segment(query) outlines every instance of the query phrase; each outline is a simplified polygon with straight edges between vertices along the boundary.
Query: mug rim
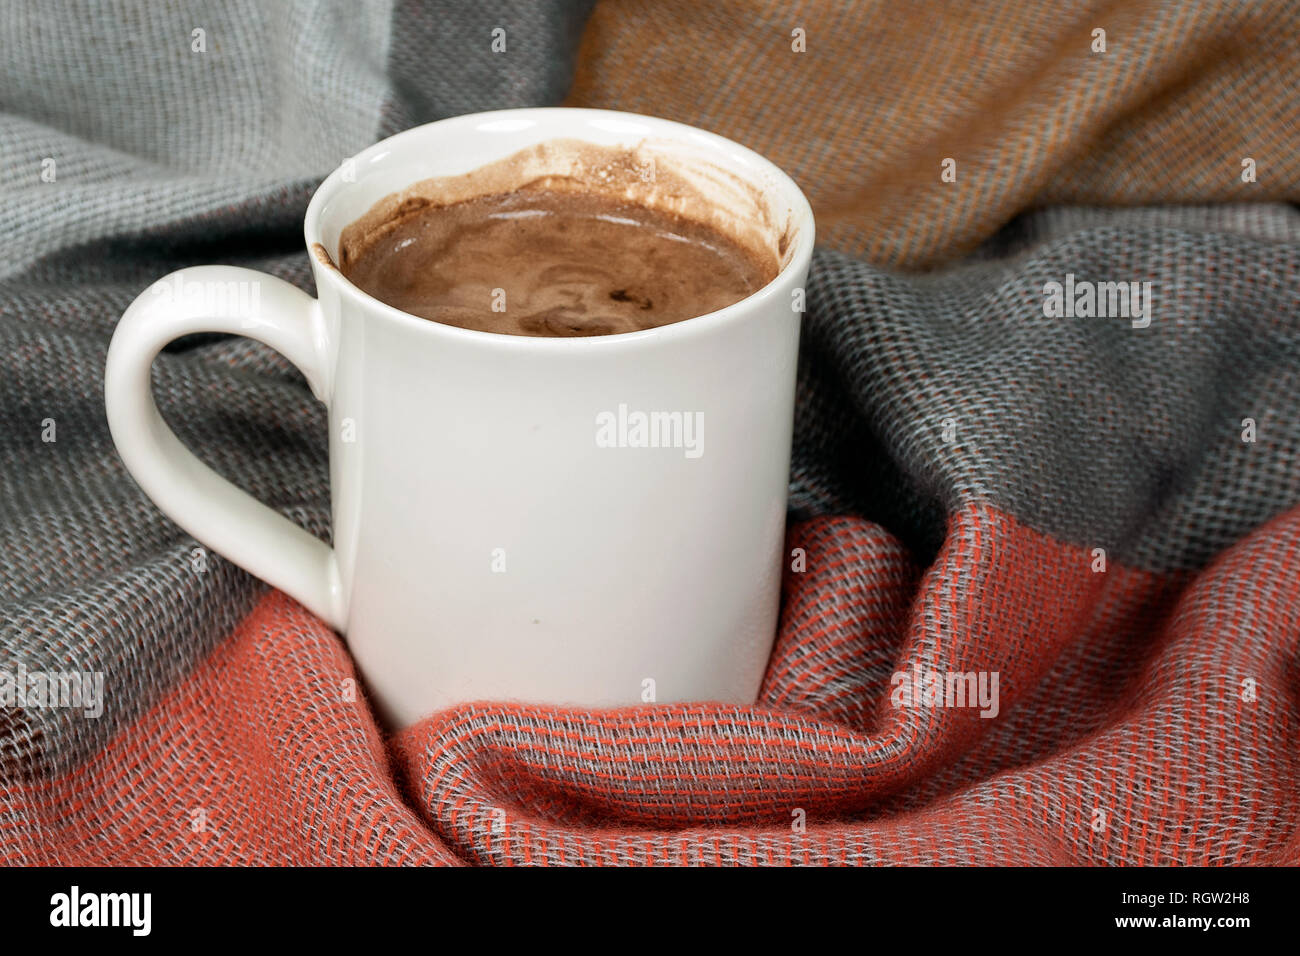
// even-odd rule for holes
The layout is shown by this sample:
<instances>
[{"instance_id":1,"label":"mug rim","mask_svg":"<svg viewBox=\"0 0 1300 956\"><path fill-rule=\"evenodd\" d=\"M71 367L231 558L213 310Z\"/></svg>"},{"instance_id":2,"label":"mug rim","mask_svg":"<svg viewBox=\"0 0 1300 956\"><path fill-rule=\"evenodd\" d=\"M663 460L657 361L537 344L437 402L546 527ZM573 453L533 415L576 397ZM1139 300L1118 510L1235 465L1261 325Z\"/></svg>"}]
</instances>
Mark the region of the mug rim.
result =
<instances>
[{"instance_id":1,"label":"mug rim","mask_svg":"<svg viewBox=\"0 0 1300 956\"><path fill-rule=\"evenodd\" d=\"M742 320L750 311L759 309L789 284L789 277L809 266L815 240L815 223L811 206L801 188L784 170L758 152L712 132L672 120L622 111L564 107L540 107L497 110L459 115L416 126L378 141L350 158L357 164L385 156L405 139L416 139L438 125L507 121L511 119L541 119L558 114L573 117L651 123L675 139L702 139L726 151L735 151L768 173L789 192L792 217L796 225L795 249L771 280L741 300L722 308L651 329L587 336L530 336L463 328L419 317L375 298L348 280L331 260L327 265L318 259L314 246L324 246L320 232L321 206L351 184L342 180L344 164L335 169L317 187L307 207L304 222L304 237L317 288L328 282L342 298L351 299L358 307L402 323L413 323L432 334L512 348L555 348L568 349L613 348L650 339L667 341L704 334ZM410 183L398 183L390 192L398 192Z\"/></svg>"}]
</instances>

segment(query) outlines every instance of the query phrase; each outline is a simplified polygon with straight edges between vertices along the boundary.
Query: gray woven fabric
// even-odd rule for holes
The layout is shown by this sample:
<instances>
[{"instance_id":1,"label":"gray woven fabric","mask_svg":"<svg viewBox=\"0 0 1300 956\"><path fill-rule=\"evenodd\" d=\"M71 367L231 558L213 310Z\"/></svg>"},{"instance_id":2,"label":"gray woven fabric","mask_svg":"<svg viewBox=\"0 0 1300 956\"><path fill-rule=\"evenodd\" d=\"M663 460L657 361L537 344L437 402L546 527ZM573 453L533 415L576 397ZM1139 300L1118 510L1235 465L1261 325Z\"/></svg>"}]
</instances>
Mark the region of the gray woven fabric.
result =
<instances>
[{"instance_id":1,"label":"gray woven fabric","mask_svg":"<svg viewBox=\"0 0 1300 956\"><path fill-rule=\"evenodd\" d=\"M98 4L87 0L57 0L39 4L0 4L0 36L24 39L5 45L0 61L0 110L5 114L0 140L0 224L5 240L0 276L16 273L42 255L91 241L189 224L187 238L202 236L201 222L236 213L263 230L294 225L316 182L352 154L403 127L476 110L556 103L568 87L578 35L590 2L400 3L315 0L137 3ZM508 56L491 51L492 29L506 29ZM41 179L53 159L54 183Z\"/></svg>"},{"instance_id":2,"label":"gray woven fabric","mask_svg":"<svg viewBox=\"0 0 1300 956\"><path fill-rule=\"evenodd\" d=\"M974 262L927 276L898 276L828 251L816 263L805 335L792 509L801 516L829 511L869 514L900 530L924 553L932 553L943 537L945 515L966 502L985 501L1060 539L1097 549L1130 566L1156 571L1196 569L1244 534L1300 500L1300 285L1300 212L1290 205L1044 210L1021 218L988 243ZM1125 317L1044 317L1044 286L1071 275L1079 282L1151 282L1150 325L1138 329ZM1255 420L1256 442L1242 442L1243 419Z\"/></svg>"},{"instance_id":3,"label":"gray woven fabric","mask_svg":"<svg viewBox=\"0 0 1300 956\"><path fill-rule=\"evenodd\" d=\"M345 158L401 127L477 110L557 103L564 94L588 3L389 4L356 2L103 4L61 0L50 4L0 4L0 36L34 38L35 42L4 45L0 61L0 533L0 659L52 670L56 661L105 674L114 699L101 720L87 721L58 709L0 710L4 773L41 774L83 758L151 704L245 615L263 586L215 555L204 554L139 492L114 451L103 412L103 366L111 332L126 305L154 280L182 266L221 261L262 269L311 289L301 238L302 215L315 185ZM320 535L330 531L325 420L297 371L260 343L209 336L175 344L154 366L155 394L163 416L189 445L225 476ZM506 28L509 58L491 52L492 29ZM205 29L206 52L193 52L193 29ZM41 180L44 158L54 158L54 182ZM43 422L53 419L55 442L43 442Z\"/></svg>"}]
</instances>

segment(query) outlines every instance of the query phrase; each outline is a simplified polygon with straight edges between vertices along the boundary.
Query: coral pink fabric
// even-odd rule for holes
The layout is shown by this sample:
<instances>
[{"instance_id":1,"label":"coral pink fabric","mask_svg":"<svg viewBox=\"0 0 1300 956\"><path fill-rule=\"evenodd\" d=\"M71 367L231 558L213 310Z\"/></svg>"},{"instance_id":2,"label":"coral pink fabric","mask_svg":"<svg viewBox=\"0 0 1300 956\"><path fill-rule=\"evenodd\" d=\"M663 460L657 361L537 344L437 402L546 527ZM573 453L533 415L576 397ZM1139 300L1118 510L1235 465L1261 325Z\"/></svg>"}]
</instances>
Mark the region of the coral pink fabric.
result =
<instances>
[{"instance_id":1,"label":"coral pink fabric","mask_svg":"<svg viewBox=\"0 0 1300 956\"><path fill-rule=\"evenodd\" d=\"M891 535L861 519L824 517L791 528L790 544L806 550L806 570L788 572L781 635L756 707L695 704L595 712L480 702L439 713L388 739L373 720L341 640L289 598L273 592L209 658L104 751L67 776L2 792L5 862L81 864L751 863L1272 864L1300 862L1296 823L1300 775L1295 658L1300 632L1300 599L1288 573L1300 563L1300 510L1283 515L1234 546L1201 574L1167 578L1115 567L1093 572L1089 553L1028 530L996 510L972 507L956 514L935 565L921 569ZM894 706L893 673L923 669L999 671L999 716L986 720L973 708Z\"/></svg>"}]
</instances>

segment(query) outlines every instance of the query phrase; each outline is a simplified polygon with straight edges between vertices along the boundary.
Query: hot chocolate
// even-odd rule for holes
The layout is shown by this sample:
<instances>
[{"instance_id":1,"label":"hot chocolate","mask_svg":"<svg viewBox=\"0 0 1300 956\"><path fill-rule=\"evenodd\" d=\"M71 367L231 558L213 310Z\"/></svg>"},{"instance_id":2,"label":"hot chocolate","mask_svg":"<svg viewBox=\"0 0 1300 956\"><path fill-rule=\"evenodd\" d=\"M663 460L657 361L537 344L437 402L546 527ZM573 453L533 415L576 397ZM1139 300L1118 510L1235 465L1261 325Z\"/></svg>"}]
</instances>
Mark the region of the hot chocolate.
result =
<instances>
[{"instance_id":1,"label":"hot chocolate","mask_svg":"<svg viewBox=\"0 0 1300 956\"><path fill-rule=\"evenodd\" d=\"M467 329L528 336L596 336L655 328L715 311L746 298L774 278L778 266L769 256L748 248L705 223L598 191L558 190L535 184L512 190L404 211L359 249L346 249L339 267L346 277L369 295L413 315Z\"/></svg>"}]
</instances>

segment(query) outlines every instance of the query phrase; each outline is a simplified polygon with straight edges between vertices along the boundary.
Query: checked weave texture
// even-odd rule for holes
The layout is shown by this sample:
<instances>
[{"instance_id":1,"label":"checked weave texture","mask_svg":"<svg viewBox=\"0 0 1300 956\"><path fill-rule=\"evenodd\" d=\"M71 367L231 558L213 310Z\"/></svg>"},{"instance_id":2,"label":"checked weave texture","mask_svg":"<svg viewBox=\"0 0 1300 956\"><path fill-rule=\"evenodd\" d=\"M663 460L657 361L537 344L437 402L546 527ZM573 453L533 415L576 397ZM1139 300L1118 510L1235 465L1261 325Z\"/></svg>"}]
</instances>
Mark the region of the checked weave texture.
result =
<instances>
[{"instance_id":1,"label":"checked weave texture","mask_svg":"<svg viewBox=\"0 0 1300 956\"><path fill-rule=\"evenodd\" d=\"M107 698L97 720L60 708L0 707L0 861L24 864L1300 864L1300 214L1300 134L1294 110L1298 12L1286 3L1143 2L954 5L623 2L121 4L2 4L0 78L0 669L103 671ZM333 167L377 139L417 123L475 110L561 102L655 113L732 135L790 169L814 200L822 239L810 277L800 370L784 600L780 629L759 701L751 708L698 703L599 712L480 702L438 713L394 736L375 723L341 639L300 606L212 554L197 573L194 543L143 497L115 454L102 409L104 352L121 310L154 279L184 265L223 261L266 270L311 290L300 219L313 188ZM249 340L203 336L176 344L155 363L154 390L165 419L217 469L315 534L330 535L325 413L284 358ZM1151 282L1151 320L1044 316L1045 283ZM997 711L897 702L898 675L997 673ZM1107 29L1107 53L1090 51L1093 28ZM1258 182L1242 182L1242 157L1257 161ZM506 29L507 54L490 51L495 27ZM956 158L956 182L939 180L945 157Z\"/></svg>"}]
</instances>

